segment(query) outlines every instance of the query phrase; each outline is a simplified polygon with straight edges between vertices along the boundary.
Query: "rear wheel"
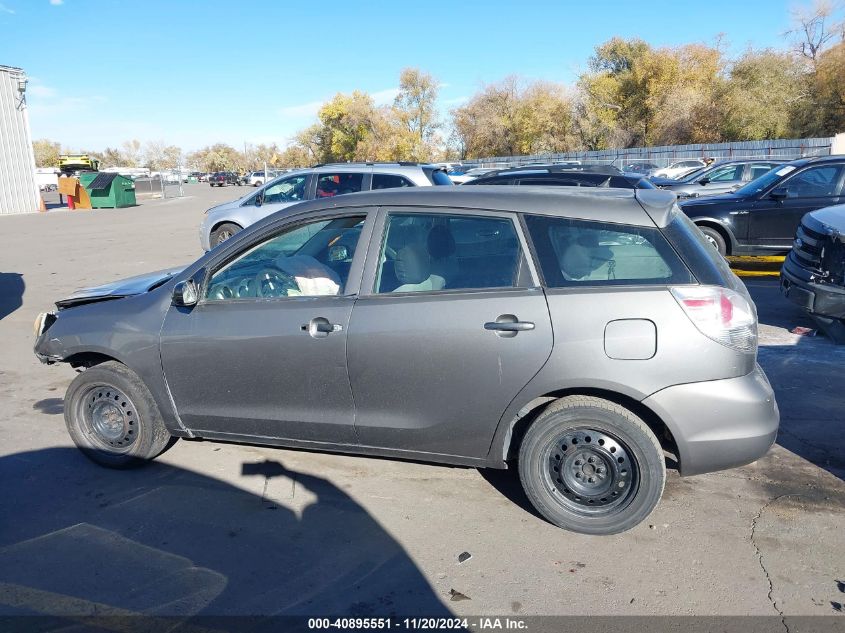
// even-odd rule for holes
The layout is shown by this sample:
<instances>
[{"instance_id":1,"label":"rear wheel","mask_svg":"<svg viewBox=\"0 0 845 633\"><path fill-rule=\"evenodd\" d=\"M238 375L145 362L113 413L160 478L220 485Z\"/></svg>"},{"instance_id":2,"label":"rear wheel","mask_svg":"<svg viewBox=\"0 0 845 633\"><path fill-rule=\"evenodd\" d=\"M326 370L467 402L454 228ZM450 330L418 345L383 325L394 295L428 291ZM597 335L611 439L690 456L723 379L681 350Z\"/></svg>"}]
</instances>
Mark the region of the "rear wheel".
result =
<instances>
[{"instance_id":1,"label":"rear wheel","mask_svg":"<svg viewBox=\"0 0 845 633\"><path fill-rule=\"evenodd\" d=\"M701 230L707 240L723 257L727 255L727 246L724 238L721 233L717 230L707 226L699 226L698 228Z\"/></svg>"},{"instance_id":2,"label":"rear wheel","mask_svg":"<svg viewBox=\"0 0 845 633\"><path fill-rule=\"evenodd\" d=\"M173 440L164 423L154 399L140 377L127 367L115 361L109 361L93 367L79 374L70 385L65 396L65 417L66 425L73 441L91 460L108 467L117 468L127 468L140 465L156 457L169 447Z\"/></svg>"},{"instance_id":3,"label":"rear wheel","mask_svg":"<svg viewBox=\"0 0 845 633\"><path fill-rule=\"evenodd\" d=\"M242 230L241 227L233 223L223 223L212 232L210 238L210 243L212 248L229 239L234 235Z\"/></svg>"},{"instance_id":4,"label":"rear wheel","mask_svg":"<svg viewBox=\"0 0 845 633\"><path fill-rule=\"evenodd\" d=\"M624 407L603 399L587 396L570 396L551 404L528 429L520 447L519 458L519 474L524 489L531 502L542 516L557 526L580 533L599 535L615 534L632 528L647 518L661 498L665 482L665 463L661 447L654 434L642 420Z\"/></svg>"}]
</instances>

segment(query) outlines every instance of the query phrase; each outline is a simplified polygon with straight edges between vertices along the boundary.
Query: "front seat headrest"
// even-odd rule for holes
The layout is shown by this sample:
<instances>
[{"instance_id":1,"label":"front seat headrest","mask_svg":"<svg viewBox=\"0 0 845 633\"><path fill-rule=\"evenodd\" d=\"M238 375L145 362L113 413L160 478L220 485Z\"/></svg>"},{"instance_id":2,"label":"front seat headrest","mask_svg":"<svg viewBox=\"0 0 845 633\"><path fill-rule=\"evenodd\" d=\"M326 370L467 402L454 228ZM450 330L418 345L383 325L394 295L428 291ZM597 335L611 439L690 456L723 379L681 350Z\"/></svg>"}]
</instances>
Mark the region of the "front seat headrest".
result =
<instances>
[{"instance_id":1,"label":"front seat headrest","mask_svg":"<svg viewBox=\"0 0 845 633\"><path fill-rule=\"evenodd\" d=\"M429 278L431 274L430 267L430 255L417 245L409 245L404 247L398 252L394 267L395 276L401 285L408 284L417 284L422 282Z\"/></svg>"}]
</instances>

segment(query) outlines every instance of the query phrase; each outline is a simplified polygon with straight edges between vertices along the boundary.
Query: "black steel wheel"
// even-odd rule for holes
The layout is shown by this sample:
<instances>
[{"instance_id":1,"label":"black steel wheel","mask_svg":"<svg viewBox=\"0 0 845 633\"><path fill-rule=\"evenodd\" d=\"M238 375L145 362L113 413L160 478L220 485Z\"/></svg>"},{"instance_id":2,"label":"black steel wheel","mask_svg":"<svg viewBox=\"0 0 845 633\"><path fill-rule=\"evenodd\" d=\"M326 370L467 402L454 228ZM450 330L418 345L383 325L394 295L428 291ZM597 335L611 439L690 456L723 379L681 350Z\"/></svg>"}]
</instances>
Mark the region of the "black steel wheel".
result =
<instances>
[{"instance_id":1,"label":"black steel wheel","mask_svg":"<svg viewBox=\"0 0 845 633\"><path fill-rule=\"evenodd\" d=\"M526 495L540 514L555 525L580 533L600 535L620 533L639 524L653 511L662 495L665 479L665 463L661 447L655 435L639 417L618 404L593 396L569 396L552 403L529 427L519 447L519 474Z\"/></svg>"},{"instance_id":2,"label":"black steel wheel","mask_svg":"<svg viewBox=\"0 0 845 633\"><path fill-rule=\"evenodd\" d=\"M71 438L87 457L102 465L115 468L126 468L140 465L154 458L168 448L174 441L164 423L157 405L151 394L139 376L125 366L115 361L108 361L87 369L78 375L68 388L65 398L65 421Z\"/></svg>"},{"instance_id":3,"label":"black steel wheel","mask_svg":"<svg viewBox=\"0 0 845 633\"><path fill-rule=\"evenodd\" d=\"M135 429L137 417L135 407L130 397L113 385L105 384L96 384L89 387L76 401L77 409L74 413L78 418L92 445L97 445L101 449L119 453L128 451L138 436Z\"/></svg>"},{"instance_id":4,"label":"black steel wheel","mask_svg":"<svg viewBox=\"0 0 845 633\"><path fill-rule=\"evenodd\" d=\"M562 502L574 511L594 516L614 512L617 507L624 504L635 494L638 483L638 465L623 442L605 432L588 428L569 430L548 447L548 482L562 495Z\"/></svg>"}]
</instances>

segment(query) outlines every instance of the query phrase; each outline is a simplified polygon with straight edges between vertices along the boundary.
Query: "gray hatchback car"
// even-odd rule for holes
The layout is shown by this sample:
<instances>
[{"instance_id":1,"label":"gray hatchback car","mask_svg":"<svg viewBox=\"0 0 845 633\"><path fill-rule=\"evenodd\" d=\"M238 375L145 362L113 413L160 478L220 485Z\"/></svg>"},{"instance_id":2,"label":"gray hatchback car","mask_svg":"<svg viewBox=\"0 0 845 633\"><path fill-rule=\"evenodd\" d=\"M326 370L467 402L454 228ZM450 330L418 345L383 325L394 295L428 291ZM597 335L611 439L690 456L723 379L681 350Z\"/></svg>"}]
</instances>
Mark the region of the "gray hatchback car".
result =
<instances>
[{"instance_id":1,"label":"gray hatchback car","mask_svg":"<svg viewBox=\"0 0 845 633\"><path fill-rule=\"evenodd\" d=\"M541 515L558 526L589 534L615 534L647 518L664 492L666 453L684 476L746 464L765 454L776 438L779 416L772 389L757 362L757 314L744 286L675 204L675 195L657 190L598 190L481 186L454 189L436 187L364 193L308 202L260 221L182 270L158 273L76 293L37 320L35 354L46 363L64 362L82 370L69 386L65 401L65 419L72 439L90 458L106 466L127 467L155 458L178 437L233 441L495 468L517 467L526 494Z\"/></svg>"}]
</instances>

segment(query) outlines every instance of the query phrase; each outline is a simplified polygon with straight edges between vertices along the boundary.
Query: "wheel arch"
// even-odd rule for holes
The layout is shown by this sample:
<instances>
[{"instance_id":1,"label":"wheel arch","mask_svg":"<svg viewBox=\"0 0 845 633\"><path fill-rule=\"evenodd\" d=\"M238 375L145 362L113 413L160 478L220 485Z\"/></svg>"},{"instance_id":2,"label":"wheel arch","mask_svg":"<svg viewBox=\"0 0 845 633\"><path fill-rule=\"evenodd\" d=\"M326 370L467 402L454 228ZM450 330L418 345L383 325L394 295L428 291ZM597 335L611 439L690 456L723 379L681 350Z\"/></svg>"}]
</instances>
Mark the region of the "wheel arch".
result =
<instances>
[{"instance_id":1,"label":"wheel arch","mask_svg":"<svg viewBox=\"0 0 845 633\"><path fill-rule=\"evenodd\" d=\"M736 250L738 244L733 231L718 220L711 218L693 219L693 221L696 226L701 227L705 226L713 229L720 233L725 241L728 252L725 254L729 255Z\"/></svg>"},{"instance_id":2,"label":"wheel arch","mask_svg":"<svg viewBox=\"0 0 845 633\"><path fill-rule=\"evenodd\" d=\"M526 431L551 403L568 396L591 396L604 399L624 407L639 417L652 431L659 441L663 450L671 454L675 462L674 468L680 468L680 455L674 433L661 417L641 402L629 396L611 390L598 388L567 388L554 391L538 396L527 402L509 422L499 450L494 446L491 451L491 457L506 463L516 458Z\"/></svg>"},{"instance_id":3,"label":"wheel arch","mask_svg":"<svg viewBox=\"0 0 845 633\"><path fill-rule=\"evenodd\" d=\"M228 219L224 219L218 221L213 224L209 232L209 235L225 224L232 224L238 226L242 231L244 228L240 223L233 220Z\"/></svg>"},{"instance_id":4,"label":"wheel arch","mask_svg":"<svg viewBox=\"0 0 845 633\"><path fill-rule=\"evenodd\" d=\"M61 361L67 363L74 368L83 367L87 369L109 361L113 361L126 365L123 361L112 355L97 351L82 351L71 354Z\"/></svg>"}]
</instances>

